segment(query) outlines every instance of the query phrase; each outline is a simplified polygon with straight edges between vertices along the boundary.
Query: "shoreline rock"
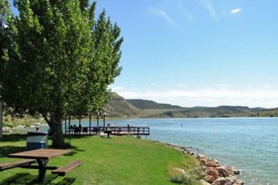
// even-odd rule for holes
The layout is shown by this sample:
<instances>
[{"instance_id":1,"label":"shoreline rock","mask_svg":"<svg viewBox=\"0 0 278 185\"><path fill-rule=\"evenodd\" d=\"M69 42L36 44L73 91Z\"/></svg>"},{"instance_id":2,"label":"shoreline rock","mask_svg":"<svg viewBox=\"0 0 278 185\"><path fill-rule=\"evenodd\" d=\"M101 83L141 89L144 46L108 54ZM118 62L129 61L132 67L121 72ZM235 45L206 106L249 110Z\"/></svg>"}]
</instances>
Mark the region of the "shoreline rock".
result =
<instances>
[{"instance_id":1,"label":"shoreline rock","mask_svg":"<svg viewBox=\"0 0 278 185\"><path fill-rule=\"evenodd\" d=\"M158 141L154 141L154 142L162 144L168 147L176 150L180 152L180 153L187 154L194 156L200 163L200 164L204 170L203 175L202 173L203 177L199 182L203 185L242 185L245 183L236 176L240 174L240 170L237 170L235 167L226 165L221 165L219 161L217 159L213 158L211 159L202 154L189 150L187 147L183 147L162 142Z\"/></svg>"},{"instance_id":2,"label":"shoreline rock","mask_svg":"<svg viewBox=\"0 0 278 185\"><path fill-rule=\"evenodd\" d=\"M12 131L10 127L3 127L2 132L5 133L11 133Z\"/></svg>"}]
</instances>

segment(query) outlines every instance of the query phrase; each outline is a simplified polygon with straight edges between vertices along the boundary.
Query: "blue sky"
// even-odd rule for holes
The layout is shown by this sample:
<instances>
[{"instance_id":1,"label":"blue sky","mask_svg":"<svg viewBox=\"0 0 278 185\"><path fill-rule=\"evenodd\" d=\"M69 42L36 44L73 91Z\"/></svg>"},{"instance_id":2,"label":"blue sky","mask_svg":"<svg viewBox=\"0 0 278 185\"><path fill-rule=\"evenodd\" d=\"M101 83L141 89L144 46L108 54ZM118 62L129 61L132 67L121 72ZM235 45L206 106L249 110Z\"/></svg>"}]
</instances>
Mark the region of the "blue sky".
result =
<instances>
[{"instance_id":1,"label":"blue sky","mask_svg":"<svg viewBox=\"0 0 278 185\"><path fill-rule=\"evenodd\" d=\"M277 9L278 1L273 0L190 0L103 0L98 2L98 11L105 8L112 19L120 25L125 41L123 47L123 56L121 62L123 69L121 76L117 78L112 86L113 90L126 98L139 98L155 100L159 102L170 103L185 106L207 106L230 105L241 105L253 107L259 106L268 107L278 107L278 65L277 61L278 47L278 24L276 24L278 17Z\"/></svg>"},{"instance_id":2,"label":"blue sky","mask_svg":"<svg viewBox=\"0 0 278 185\"><path fill-rule=\"evenodd\" d=\"M125 98L138 98L154 100L158 102L175 104L188 107L199 106L240 105L254 107L260 106L265 107L278 107L278 64L277 60L278 50L278 14L277 10L278 4L277 0L167 0L98 0L97 13L105 8L108 14L121 28L125 41L122 48L123 55L121 62L123 69L122 73L115 81L111 88Z\"/></svg>"}]
</instances>

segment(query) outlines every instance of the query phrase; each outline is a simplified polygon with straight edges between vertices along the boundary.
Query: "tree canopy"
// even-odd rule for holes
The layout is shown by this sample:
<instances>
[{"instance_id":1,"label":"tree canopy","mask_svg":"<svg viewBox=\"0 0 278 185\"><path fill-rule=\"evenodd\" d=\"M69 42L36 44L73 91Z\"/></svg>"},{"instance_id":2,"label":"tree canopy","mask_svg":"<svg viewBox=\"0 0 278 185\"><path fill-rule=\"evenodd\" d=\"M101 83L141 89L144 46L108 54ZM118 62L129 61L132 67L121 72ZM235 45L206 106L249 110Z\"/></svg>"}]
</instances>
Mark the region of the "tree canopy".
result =
<instances>
[{"instance_id":1,"label":"tree canopy","mask_svg":"<svg viewBox=\"0 0 278 185\"><path fill-rule=\"evenodd\" d=\"M7 3L2 3L4 8L0 9L0 17L5 26L1 25L1 38L4 42L1 46L0 72L1 94L3 100L8 106L13 108L16 112L33 114L38 113L42 115L52 130L53 134L53 146L60 147L64 146L62 130L62 120L65 115L83 115L102 108L107 101L110 93L108 87L121 72L121 67L118 65L122 54L120 49L123 39L120 35L120 29L116 24L112 24L110 18L107 18L105 10L95 20L95 14L96 2L89 4L89 0L16 0L15 5L19 11L19 15L14 17L11 13Z\"/></svg>"}]
</instances>

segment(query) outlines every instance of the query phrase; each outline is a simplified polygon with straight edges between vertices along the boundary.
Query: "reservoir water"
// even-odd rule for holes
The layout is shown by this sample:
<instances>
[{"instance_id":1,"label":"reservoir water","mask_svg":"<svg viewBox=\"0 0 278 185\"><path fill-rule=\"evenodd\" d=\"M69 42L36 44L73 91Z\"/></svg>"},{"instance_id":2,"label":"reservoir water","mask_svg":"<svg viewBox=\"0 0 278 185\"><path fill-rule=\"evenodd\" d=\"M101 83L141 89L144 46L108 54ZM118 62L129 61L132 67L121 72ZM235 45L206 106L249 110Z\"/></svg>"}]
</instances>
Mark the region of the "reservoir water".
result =
<instances>
[{"instance_id":1,"label":"reservoir water","mask_svg":"<svg viewBox=\"0 0 278 185\"><path fill-rule=\"evenodd\" d=\"M278 185L278 118L209 118L207 119L137 119L114 121L107 121L107 123L120 125L143 126L149 126L151 129L151 136L147 137L151 139L191 148L196 151L211 157L217 158L222 164L226 164L234 166L238 169L242 170L240 177L248 185ZM88 122L83 122L82 125L87 126Z\"/></svg>"}]
</instances>

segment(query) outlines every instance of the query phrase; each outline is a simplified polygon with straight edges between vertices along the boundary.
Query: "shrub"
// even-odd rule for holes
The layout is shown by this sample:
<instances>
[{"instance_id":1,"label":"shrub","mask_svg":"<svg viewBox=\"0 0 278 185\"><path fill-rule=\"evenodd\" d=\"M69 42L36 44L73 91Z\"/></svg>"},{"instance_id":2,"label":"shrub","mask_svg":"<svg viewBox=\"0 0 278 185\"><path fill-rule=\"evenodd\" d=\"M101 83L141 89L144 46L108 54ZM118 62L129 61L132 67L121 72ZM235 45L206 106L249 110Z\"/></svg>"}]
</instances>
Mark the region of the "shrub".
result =
<instances>
[{"instance_id":1,"label":"shrub","mask_svg":"<svg viewBox=\"0 0 278 185\"><path fill-rule=\"evenodd\" d=\"M168 171L169 179L171 182L179 184L189 184L187 185L191 184L191 181L189 177L186 172L182 169L180 168L176 168L170 167Z\"/></svg>"}]
</instances>

